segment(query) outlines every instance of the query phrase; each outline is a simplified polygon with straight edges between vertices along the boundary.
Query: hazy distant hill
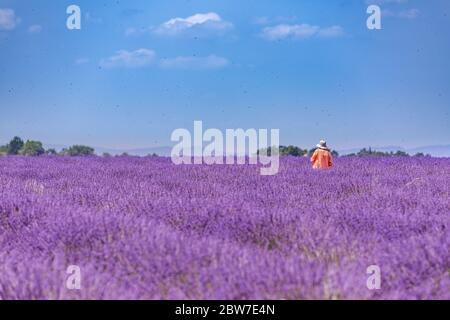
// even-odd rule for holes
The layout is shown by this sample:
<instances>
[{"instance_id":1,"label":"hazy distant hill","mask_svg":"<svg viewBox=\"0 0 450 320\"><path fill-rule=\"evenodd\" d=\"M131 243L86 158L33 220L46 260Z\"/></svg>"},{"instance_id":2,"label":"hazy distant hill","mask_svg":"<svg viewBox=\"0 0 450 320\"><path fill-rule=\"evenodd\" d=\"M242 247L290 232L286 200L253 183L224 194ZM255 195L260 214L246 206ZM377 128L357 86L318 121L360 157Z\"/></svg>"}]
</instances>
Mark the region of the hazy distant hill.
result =
<instances>
[{"instance_id":1,"label":"hazy distant hill","mask_svg":"<svg viewBox=\"0 0 450 320\"><path fill-rule=\"evenodd\" d=\"M411 155L421 152L425 154L430 154L436 157L450 157L450 145L437 145L435 146L426 146L414 148L406 149L402 147L398 146L371 147L373 150L385 152L396 151L400 150L408 153ZM114 149L98 147L94 147L96 154L100 155L104 153L108 153L112 155L119 155L125 152L130 155L141 156L151 155L151 154L155 153L160 156L170 156L171 151L172 147L166 146L160 147L155 147L132 149ZM356 148L339 150L338 151L340 155L344 155L352 153L356 153L362 149L363 147L360 148ZM53 148L59 151L63 148L68 147L61 145L44 145L45 148Z\"/></svg>"},{"instance_id":2,"label":"hazy distant hill","mask_svg":"<svg viewBox=\"0 0 450 320\"><path fill-rule=\"evenodd\" d=\"M372 150L384 152L394 152L399 150L401 151L405 151L406 153L406 149L402 147L398 146L387 146L383 147L371 147ZM368 145L367 147L363 147L357 148L348 149L338 150L339 154L341 155L345 155L354 153L358 153L361 149L365 148L368 149L369 147Z\"/></svg>"},{"instance_id":3,"label":"hazy distant hill","mask_svg":"<svg viewBox=\"0 0 450 320\"><path fill-rule=\"evenodd\" d=\"M143 156L150 155L154 153L160 156L170 156L172 148L170 147L154 147L152 148L132 149L128 150L124 150L121 152L119 152L119 154L125 152L129 154L130 155Z\"/></svg>"},{"instance_id":4,"label":"hazy distant hill","mask_svg":"<svg viewBox=\"0 0 450 320\"><path fill-rule=\"evenodd\" d=\"M438 145L434 146L426 146L414 148L405 148L397 146L377 147L372 147L372 150L386 152L394 152L399 150L406 152L411 155L413 155L420 152L425 154L429 154L436 157L450 157L450 145ZM351 149L337 150L342 155L354 153L356 153L363 148L355 148Z\"/></svg>"},{"instance_id":5,"label":"hazy distant hill","mask_svg":"<svg viewBox=\"0 0 450 320\"><path fill-rule=\"evenodd\" d=\"M150 155L154 153L161 156L170 156L171 151L171 147L152 147L148 148L130 149L113 149L109 148L97 147L93 146L96 154L101 155L104 153L108 153L112 155L119 155L123 153L126 153L130 155L143 156ZM44 145L44 148L49 149L47 148L52 148L58 151L63 150L61 149L66 148L69 146L61 145Z\"/></svg>"},{"instance_id":6,"label":"hazy distant hill","mask_svg":"<svg viewBox=\"0 0 450 320\"><path fill-rule=\"evenodd\" d=\"M450 157L450 145L440 145L435 146L426 146L417 148L409 149L407 151L408 153L413 154L420 152L424 153L425 154L430 154L437 157Z\"/></svg>"}]
</instances>

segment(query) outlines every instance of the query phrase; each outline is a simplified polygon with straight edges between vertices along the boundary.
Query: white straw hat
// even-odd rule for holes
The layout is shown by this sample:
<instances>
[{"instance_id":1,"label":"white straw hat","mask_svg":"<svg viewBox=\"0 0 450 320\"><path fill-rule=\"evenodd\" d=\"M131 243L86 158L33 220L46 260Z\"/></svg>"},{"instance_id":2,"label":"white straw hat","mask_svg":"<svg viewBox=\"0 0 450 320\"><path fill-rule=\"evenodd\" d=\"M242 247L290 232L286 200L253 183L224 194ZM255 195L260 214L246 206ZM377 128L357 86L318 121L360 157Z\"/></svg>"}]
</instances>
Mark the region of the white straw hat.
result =
<instances>
[{"instance_id":1,"label":"white straw hat","mask_svg":"<svg viewBox=\"0 0 450 320\"><path fill-rule=\"evenodd\" d=\"M321 140L319 143L318 145L317 143L317 148L324 149L328 149L327 144L325 140Z\"/></svg>"}]
</instances>

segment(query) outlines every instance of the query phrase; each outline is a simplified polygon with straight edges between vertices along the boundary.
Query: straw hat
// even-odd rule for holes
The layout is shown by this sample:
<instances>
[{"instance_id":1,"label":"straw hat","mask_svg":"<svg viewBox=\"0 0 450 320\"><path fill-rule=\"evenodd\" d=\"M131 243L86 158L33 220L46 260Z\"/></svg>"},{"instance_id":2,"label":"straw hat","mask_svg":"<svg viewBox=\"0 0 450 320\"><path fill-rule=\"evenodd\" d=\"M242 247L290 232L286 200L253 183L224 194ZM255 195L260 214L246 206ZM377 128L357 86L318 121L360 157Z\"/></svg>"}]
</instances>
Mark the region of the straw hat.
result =
<instances>
[{"instance_id":1,"label":"straw hat","mask_svg":"<svg viewBox=\"0 0 450 320\"><path fill-rule=\"evenodd\" d=\"M327 144L325 140L321 140L319 143L319 144L316 145L317 147L318 148L326 150L328 150Z\"/></svg>"}]
</instances>

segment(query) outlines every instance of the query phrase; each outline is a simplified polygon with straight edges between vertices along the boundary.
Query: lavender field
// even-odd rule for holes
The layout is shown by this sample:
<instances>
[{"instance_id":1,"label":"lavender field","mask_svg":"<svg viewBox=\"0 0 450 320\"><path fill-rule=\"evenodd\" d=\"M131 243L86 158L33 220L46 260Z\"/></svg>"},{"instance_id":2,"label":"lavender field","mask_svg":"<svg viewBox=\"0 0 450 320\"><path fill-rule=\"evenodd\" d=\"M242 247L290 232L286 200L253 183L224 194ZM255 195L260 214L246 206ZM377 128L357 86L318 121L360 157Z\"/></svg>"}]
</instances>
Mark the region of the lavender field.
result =
<instances>
[{"instance_id":1,"label":"lavender field","mask_svg":"<svg viewBox=\"0 0 450 320\"><path fill-rule=\"evenodd\" d=\"M0 299L399 299L450 299L450 159L412 158L338 158L334 170L320 172L312 170L306 158L281 158L280 171L277 176L261 176L257 166L174 166L169 159L156 157L140 158L0 157ZM82 274L81 290L66 289L67 268L70 264L79 266ZM381 270L381 290L369 290L366 285L369 265L378 265Z\"/></svg>"}]
</instances>

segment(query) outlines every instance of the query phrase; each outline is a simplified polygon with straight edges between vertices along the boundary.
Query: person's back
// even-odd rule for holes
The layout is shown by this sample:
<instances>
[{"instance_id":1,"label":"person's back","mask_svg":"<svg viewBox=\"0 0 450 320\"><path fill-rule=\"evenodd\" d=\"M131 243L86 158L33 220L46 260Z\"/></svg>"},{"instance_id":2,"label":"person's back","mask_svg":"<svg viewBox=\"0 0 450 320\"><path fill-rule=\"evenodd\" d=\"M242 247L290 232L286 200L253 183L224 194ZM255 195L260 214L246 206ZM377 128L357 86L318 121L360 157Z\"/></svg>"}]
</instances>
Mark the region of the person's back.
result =
<instances>
[{"instance_id":1,"label":"person's back","mask_svg":"<svg viewBox=\"0 0 450 320\"><path fill-rule=\"evenodd\" d=\"M311 162L313 166L314 169L324 169L329 168L333 166L333 162L332 157L330 150L326 147L326 142L322 140L318 146L317 144L317 148L311 158Z\"/></svg>"}]
</instances>

